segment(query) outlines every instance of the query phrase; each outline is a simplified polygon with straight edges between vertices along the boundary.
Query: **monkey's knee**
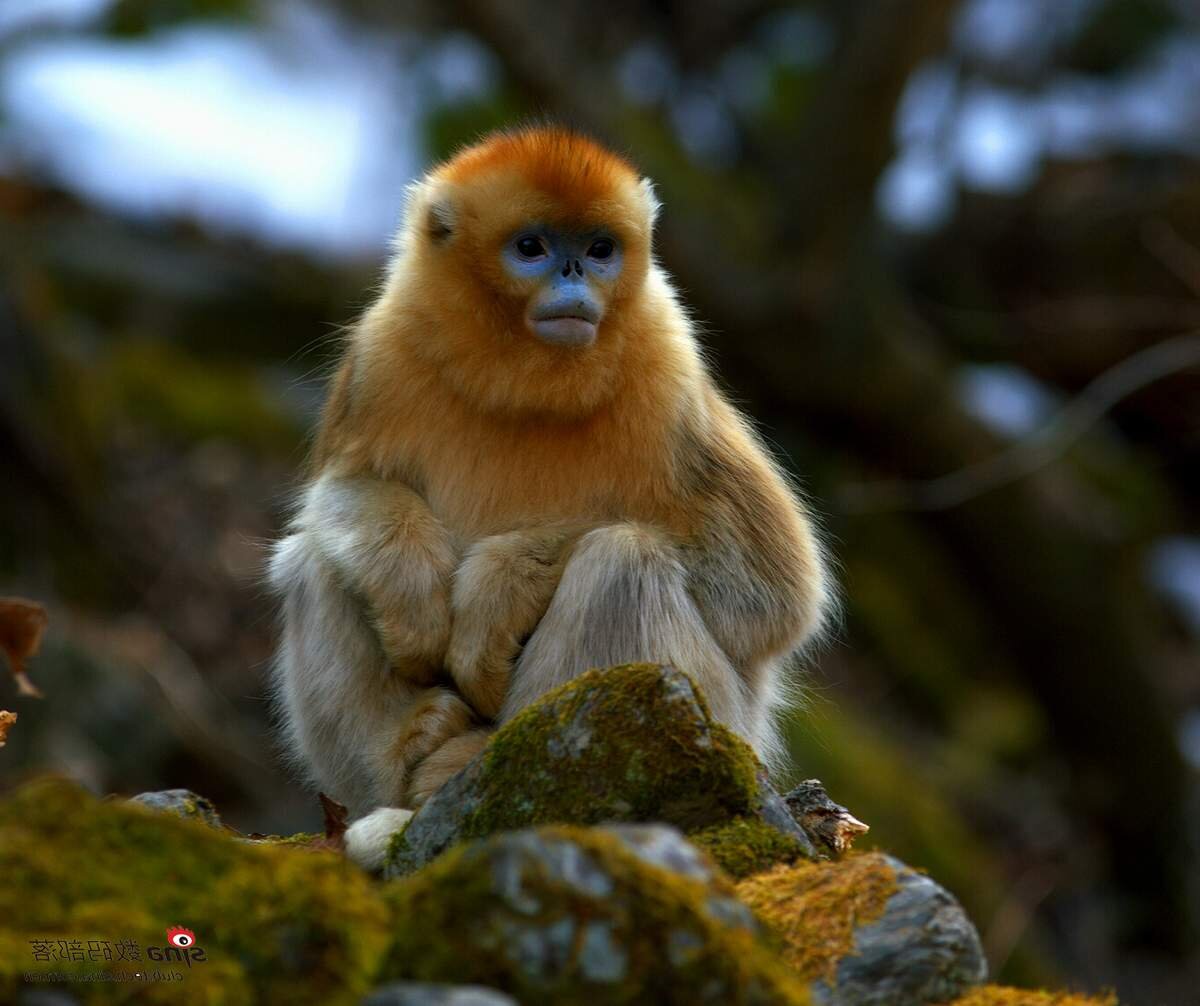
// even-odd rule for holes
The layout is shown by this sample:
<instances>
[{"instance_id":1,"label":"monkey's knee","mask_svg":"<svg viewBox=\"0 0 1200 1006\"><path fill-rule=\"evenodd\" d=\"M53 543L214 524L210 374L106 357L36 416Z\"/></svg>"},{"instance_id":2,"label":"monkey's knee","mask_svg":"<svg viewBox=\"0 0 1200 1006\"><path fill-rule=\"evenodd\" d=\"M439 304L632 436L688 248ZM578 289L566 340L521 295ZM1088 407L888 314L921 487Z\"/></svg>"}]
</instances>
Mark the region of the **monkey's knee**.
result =
<instances>
[{"instance_id":1,"label":"monkey's knee","mask_svg":"<svg viewBox=\"0 0 1200 1006\"><path fill-rule=\"evenodd\" d=\"M647 563L668 562L673 560L673 543L666 533L648 525L631 521L624 521L593 529L582 536L572 558L584 556L593 561L599 558L609 563L639 565Z\"/></svg>"},{"instance_id":2,"label":"monkey's knee","mask_svg":"<svg viewBox=\"0 0 1200 1006\"><path fill-rule=\"evenodd\" d=\"M623 522L594 529L581 537L565 568L558 594L579 599L588 598L594 605L599 595L607 598L605 614L614 618L619 612L612 607L628 609L637 605L648 584L666 581L682 581L683 568L678 558L675 545L667 534L647 525L631 522Z\"/></svg>"},{"instance_id":3,"label":"monkey's knee","mask_svg":"<svg viewBox=\"0 0 1200 1006\"><path fill-rule=\"evenodd\" d=\"M688 672L699 684L715 717L745 734L750 728L744 685L724 652L709 633L687 589L687 576L678 548L669 535L645 524L624 523L593 530L581 539L568 564L552 606L522 654L501 717L506 719L543 693L590 668L636 661L671 663Z\"/></svg>"}]
</instances>

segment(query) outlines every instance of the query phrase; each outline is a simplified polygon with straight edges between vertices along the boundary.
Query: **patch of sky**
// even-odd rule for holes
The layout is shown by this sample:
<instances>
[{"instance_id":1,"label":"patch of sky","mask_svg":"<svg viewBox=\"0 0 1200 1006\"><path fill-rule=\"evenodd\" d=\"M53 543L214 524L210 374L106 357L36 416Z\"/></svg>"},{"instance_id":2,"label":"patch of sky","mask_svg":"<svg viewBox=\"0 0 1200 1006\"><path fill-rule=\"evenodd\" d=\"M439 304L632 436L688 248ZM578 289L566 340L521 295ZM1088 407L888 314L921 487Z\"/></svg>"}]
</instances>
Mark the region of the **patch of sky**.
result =
<instances>
[{"instance_id":1,"label":"patch of sky","mask_svg":"<svg viewBox=\"0 0 1200 1006\"><path fill-rule=\"evenodd\" d=\"M1011 365L989 364L964 367L958 372L956 392L959 400L968 412L997 432L1015 438L1029 435L1044 426L1054 413L1058 400L1054 393L1023 369Z\"/></svg>"}]
</instances>

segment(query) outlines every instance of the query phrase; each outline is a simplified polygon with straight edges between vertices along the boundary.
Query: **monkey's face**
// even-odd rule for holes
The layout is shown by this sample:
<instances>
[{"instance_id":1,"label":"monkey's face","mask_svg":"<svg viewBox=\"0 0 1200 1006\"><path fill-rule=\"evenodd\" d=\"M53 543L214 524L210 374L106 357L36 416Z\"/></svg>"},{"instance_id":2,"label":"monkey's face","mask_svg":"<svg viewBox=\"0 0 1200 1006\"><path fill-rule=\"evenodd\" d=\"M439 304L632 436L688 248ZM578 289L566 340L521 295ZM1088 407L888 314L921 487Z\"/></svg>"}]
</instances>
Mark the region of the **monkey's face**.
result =
<instances>
[{"instance_id":1,"label":"monkey's face","mask_svg":"<svg viewBox=\"0 0 1200 1006\"><path fill-rule=\"evenodd\" d=\"M616 394L632 347L651 337L647 320L652 311L643 293L652 270L651 243L657 204L651 185L619 158L590 141L565 132L538 130L500 135L457 156L416 187L385 303L417 321L411 346L464 398L491 411L581 416Z\"/></svg>"},{"instance_id":2,"label":"monkey's face","mask_svg":"<svg viewBox=\"0 0 1200 1006\"><path fill-rule=\"evenodd\" d=\"M600 227L586 233L533 223L522 227L505 244L500 254L503 270L527 292L523 317L524 325L535 338L549 345L576 347L590 346L594 342L614 287L621 274L623 257L620 241L607 229Z\"/></svg>"}]
</instances>

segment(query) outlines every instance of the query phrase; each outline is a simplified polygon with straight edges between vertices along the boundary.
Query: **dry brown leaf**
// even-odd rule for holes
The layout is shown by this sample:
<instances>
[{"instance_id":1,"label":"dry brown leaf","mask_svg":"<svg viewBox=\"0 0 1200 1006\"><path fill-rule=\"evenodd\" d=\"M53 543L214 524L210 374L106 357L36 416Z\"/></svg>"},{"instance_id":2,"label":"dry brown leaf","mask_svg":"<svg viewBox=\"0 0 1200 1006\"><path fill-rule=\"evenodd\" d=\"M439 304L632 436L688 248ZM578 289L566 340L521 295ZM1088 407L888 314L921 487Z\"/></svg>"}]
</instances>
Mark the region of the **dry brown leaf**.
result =
<instances>
[{"instance_id":1,"label":"dry brown leaf","mask_svg":"<svg viewBox=\"0 0 1200 1006\"><path fill-rule=\"evenodd\" d=\"M322 793L317 793L322 806L324 817L324 838L316 840L312 845L313 848L321 848L344 852L345 845L344 836L347 829L348 810L346 806Z\"/></svg>"},{"instance_id":2,"label":"dry brown leaf","mask_svg":"<svg viewBox=\"0 0 1200 1006\"><path fill-rule=\"evenodd\" d=\"M0 710L0 748L4 747L6 742L8 732L12 725L17 721L18 717L17 713L4 710Z\"/></svg>"},{"instance_id":3,"label":"dry brown leaf","mask_svg":"<svg viewBox=\"0 0 1200 1006\"><path fill-rule=\"evenodd\" d=\"M18 598L0 598L0 649L7 658L20 695L35 698L43 697L41 692L29 679L26 673L25 662L37 653L48 619L46 609L38 603Z\"/></svg>"}]
</instances>

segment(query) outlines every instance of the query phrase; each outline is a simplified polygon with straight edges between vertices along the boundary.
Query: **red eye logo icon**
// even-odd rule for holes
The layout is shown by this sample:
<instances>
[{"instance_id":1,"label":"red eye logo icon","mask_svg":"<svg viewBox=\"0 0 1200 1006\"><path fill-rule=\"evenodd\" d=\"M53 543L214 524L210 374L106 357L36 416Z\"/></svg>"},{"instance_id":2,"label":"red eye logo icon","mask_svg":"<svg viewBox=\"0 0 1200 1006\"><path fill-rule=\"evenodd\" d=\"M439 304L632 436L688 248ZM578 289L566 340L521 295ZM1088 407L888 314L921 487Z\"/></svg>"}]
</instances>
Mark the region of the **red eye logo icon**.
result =
<instances>
[{"instance_id":1,"label":"red eye logo icon","mask_svg":"<svg viewBox=\"0 0 1200 1006\"><path fill-rule=\"evenodd\" d=\"M166 930L168 943L172 946L178 948L189 948L193 946L196 941L194 932L188 929L177 926L172 926Z\"/></svg>"}]
</instances>

